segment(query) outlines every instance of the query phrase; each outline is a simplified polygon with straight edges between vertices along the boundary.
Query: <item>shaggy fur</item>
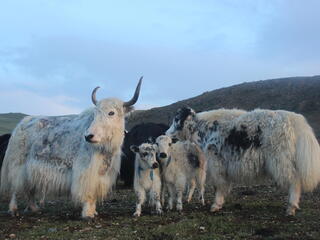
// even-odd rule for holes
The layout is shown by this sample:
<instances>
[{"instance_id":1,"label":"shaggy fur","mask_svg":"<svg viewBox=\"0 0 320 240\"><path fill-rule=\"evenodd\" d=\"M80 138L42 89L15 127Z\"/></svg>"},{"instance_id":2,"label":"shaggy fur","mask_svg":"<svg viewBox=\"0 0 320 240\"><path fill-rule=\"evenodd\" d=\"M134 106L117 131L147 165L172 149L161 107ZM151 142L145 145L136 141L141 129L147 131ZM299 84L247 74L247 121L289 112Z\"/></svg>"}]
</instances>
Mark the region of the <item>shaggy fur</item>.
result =
<instances>
[{"instance_id":1,"label":"shaggy fur","mask_svg":"<svg viewBox=\"0 0 320 240\"><path fill-rule=\"evenodd\" d=\"M135 163L134 189L137 196L136 212L133 215L137 217L141 215L141 208L144 203L146 199L146 193L149 192L150 202L156 206L156 211L158 214L162 214L162 209L160 201L161 187L161 180L158 161L157 163L156 159L156 155L157 147L155 144L143 143L138 147L134 145L131 146L131 150L136 154Z\"/></svg>"},{"instance_id":2,"label":"shaggy fur","mask_svg":"<svg viewBox=\"0 0 320 240\"><path fill-rule=\"evenodd\" d=\"M200 139L200 144L206 155L209 160L208 166L210 170L216 190L215 203L211 206L211 211L216 211L220 209L224 203L224 199L231 187L232 182L241 182L248 183L263 177L268 176L274 180L279 186L289 191L289 204L287 210L287 215L294 215L297 208L299 208L299 203L301 191L312 191L317 185L320 180L320 148L312 130L303 116L292 112L278 110L280 111L262 110L259 109L254 111L243 114L236 118L230 121L226 121L216 120L212 126L201 133L205 136ZM201 125L201 121L196 117L189 119L195 127ZM191 131L187 127L183 131Z\"/></svg>"},{"instance_id":3,"label":"shaggy fur","mask_svg":"<svg viewBox=\"0 0 320 240\"><path fill-rule=\"evenodd\" d=\"M172 139L168 136L162 135L157 138L156 141L159 149L158 154L161 165L163 180L163 185L168 189L169 193L168 209L173 209L173 201L176 200L176 207L178 211L182 211L182 196L187 185L190 186L188 197L188 203L191 199L195 188L197 184L199 191L200 202L204 205L204 194L206 175L206 160L200 148L195 144L188 141L172 143ZM164 196L164 191L162 191L162 196Z\"/></svg>"},{"instance_id":4,"label":"shaggy fur","mask_svg":"<svg viewBox=\"0 0 320 240\"><path fill-rule=\"evenodd\" d=\"M12 198L9 207L12 214L17 214L16 194L23 193L29 200L31 209L36 210L35 197L39 196L43 199L48 195L71 195L74 202L82 204L83 208L82 213L83 218L92 218L96 213L96 202L105 198L114 183L120 167L121 146L124 138L124 117L129 108L124 107L122 101L114 98L108 98L97 102L96 107L89 109L78 115L62 116L57 117L29 116L24 118L18 125L11 136L1 172L1 194L11 194ZM86 141L84 137L92 135L91 139Z\"/></svg>"}]
</instances>

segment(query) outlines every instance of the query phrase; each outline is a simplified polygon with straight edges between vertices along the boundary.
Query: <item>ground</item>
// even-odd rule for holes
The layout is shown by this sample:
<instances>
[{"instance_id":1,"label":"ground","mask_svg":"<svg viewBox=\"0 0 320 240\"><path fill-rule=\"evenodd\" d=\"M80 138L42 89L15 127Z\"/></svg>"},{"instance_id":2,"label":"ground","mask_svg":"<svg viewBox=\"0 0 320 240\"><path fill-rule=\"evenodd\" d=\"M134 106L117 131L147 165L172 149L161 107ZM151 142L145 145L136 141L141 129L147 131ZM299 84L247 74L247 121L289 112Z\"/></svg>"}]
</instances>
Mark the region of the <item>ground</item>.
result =
<instances>
[{"instance_id":1,"label":"ground","mask_svg":"<svg viewBox=\"0 0 320 240\"><path fill-rule=\"evenodd\" d=\"M301 239L320 239L320 191L318 190L313 193L303 194L300 208L295 217L285 217L286 193L278 190L270 184L247 187L239 186L235 187L231 194L227 199L227 203L219 213L210 213L209 209L213 196L213 191L208 190L206 194L207 206L201 206L195 198L190 204L185 203L183 214L175 211L165 213L161 216L157 216L151 208L144 207L140 218L132 217L135 206L135 197L132 190L119 189L113 192L106 201L100 204L98 208L99 216L93 221L88 222L80 219L80 208L73 206L69 200L62 199L47 201L41 213L34 214L21 212L19 217L11 217L6 213L8 201L0 200L0 239L115 239L161 239L165 240L178 239ZM21 201L21 210L26 205Z\"/></svg>"}]
</instances>

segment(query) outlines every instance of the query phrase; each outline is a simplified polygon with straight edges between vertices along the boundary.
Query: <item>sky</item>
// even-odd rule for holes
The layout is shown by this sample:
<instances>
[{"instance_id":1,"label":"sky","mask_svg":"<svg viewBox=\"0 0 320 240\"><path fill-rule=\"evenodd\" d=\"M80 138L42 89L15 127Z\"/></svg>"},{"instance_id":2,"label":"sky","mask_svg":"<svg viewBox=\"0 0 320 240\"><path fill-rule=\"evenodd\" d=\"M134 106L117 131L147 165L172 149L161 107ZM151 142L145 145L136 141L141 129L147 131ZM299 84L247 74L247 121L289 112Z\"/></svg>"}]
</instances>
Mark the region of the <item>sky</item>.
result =
<instances>
[{"instance_id":1,"label":"sky","mask_svg":"<svg viewBox=\"0 0 320 240\"><path fill-rule=\"evenodd\" d=\"M96 85L101 87L97 93L97 98L116 97L126 101L130 99L140 76L144 76L140 97L135 109L145 109L167 105L178 101L199 95L204 92L245 82L293 76L311 76L320 74L320 0L314 0L222 0L173 0L152 1L144 0L125 1L91 0L30 0L26 1L10 0L2 0L0 10L0 113L19 112L35 115L59 115L79 113L92 105L91 92Z\"/></svg>"}]
</instances>

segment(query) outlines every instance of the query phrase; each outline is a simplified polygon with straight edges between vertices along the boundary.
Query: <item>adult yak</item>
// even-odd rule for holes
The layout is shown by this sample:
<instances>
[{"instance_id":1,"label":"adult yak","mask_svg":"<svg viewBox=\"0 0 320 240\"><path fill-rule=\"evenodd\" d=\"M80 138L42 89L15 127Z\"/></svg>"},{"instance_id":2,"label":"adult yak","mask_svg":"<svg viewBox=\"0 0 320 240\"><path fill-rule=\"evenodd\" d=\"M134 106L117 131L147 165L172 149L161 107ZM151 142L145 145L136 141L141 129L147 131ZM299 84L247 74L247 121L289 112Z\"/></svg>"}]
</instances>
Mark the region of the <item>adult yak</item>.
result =
<instances>
[{"instance_id":1,"label":"adult yak","mask_svg":"<svg viewBox=\"0 0 320 240\"><path fill-rule=\"evenodd\" d=\"M147 142L151 139L154 139L161 135L163 135L168 128L168 126L164 124L148 123L143 123L138 125L137 125L130 130L125 136L123 147L123 153L121 166L120 175L121 179L123 180L126 187L130 187L133 185L134 169L135 154L130 150L130 146L133 145L139 146L143 143Z\"/></svg>"},{"instance_id":2,"label":"adult yak","mask_svg":"<svg viewBox=\"0 0 320 240\"><path fill-rule=\"evenodd\" d=\"M5 134L0 136L0 171L1 169L2 163L4 158L7 147L11 134Z\"/></svg>"},{"instance_id":3,"label":"adult yak","mask_svg":"<svg viewBox=\"0 0 320 240\"><path fill-rule=\"evenodd\" d=\"M25 117L13 131L3 163L1 174L1 194L11 194L9 210L14 216L18 209L16 199L16 193L23 193L28 199L28 206L33 211L38 210L35 200L35 195L43 197L47 195L70 194L74 202L82 204L82 218L93 218L96 214L96 202L105 198L114 183L120 168L121 146L124 138L125 114L132 109L132 105L138 100L142 77L136 88L133 98L128 103L115 98L108 98L97 101L95 96L98 87L93 90L91 97L95 107L86 110L79 115L61 116L56 117L32 116Z\"/></svg>"}]
</instances>

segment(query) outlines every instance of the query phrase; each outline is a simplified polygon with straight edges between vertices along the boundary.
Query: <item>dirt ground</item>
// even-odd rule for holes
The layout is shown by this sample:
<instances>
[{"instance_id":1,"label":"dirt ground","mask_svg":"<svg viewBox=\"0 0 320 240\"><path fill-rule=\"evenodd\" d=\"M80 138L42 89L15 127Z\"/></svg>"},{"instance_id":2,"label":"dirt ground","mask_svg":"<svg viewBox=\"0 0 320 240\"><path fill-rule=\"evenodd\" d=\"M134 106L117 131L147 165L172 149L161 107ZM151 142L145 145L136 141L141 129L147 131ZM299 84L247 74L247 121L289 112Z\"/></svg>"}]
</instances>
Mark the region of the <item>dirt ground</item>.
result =
<instances>
[{"instance_id":1,"label":"dirt ground","mask_svg":"<svg viewBox=\"0 0 320 240\"><path fill-rule=\"evenodd\" d=\"M245 187L239 186L235 187L222 210L218 213L210 213L209 208L213 198L213 191L207 190L206 195L207 206L201 206L196 198L189 204L185 203L183 212L179 213L175 211L166 212L161 216L155 215L154 211L147 206L143 208L142 216L138 218L132 217L135 206L135 197L133 191L121 189L114 191L105 202L101 203L98 207L99 216L93 221L85 221L80 218L80 208L73 206L69 200L59 199L46 201L45 206L40 213L24 213L25 202L20 201L20 217L12 217L7 214L8 201L1 199L0 204L0 239L131 239L161 239L165 240L178 239L297 239L320 239L320 191L304 194L301 200L301 209L294 218L285 216L285 207L287 199L286 193L278 190L271 185L260 185L258 186Z\"/></svg>"}]
</instances>

